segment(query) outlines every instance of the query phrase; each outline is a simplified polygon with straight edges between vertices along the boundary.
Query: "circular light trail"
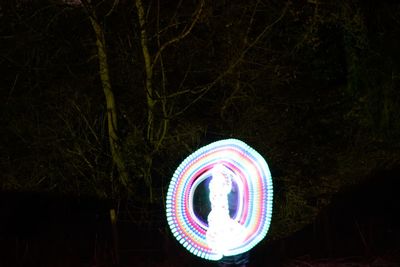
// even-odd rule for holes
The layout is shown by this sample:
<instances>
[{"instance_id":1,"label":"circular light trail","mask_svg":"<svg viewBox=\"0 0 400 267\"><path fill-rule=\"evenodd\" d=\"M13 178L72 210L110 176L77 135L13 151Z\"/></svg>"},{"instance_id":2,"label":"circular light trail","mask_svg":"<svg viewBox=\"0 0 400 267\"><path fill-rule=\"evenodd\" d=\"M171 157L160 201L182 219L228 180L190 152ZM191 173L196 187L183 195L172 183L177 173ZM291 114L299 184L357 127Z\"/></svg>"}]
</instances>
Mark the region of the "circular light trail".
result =
<instances>
[{"instance_id":1,"label":"circular light trail","mask_svg":"<svg viewBox=\"0 0 400 267\"><path fill-rule=\"evenodd\" d=\"M190 252L202 258L210 260L218 260L225 256L230 256L240 254L250 250L266 236L271 222L273 190L271 175L267 163L261 155L242 141L235 139L225 139L207 145L199 149L187 157L176 170L169 185L166 201L166 212L168 223L175 238ZM203 201L208 203L210 211L205 219L195 211L194 197L196 192L203 185L208 185L208 197ZM231 195L235 197L236 201L230 204Z\"/></svg>"}]
</instances>

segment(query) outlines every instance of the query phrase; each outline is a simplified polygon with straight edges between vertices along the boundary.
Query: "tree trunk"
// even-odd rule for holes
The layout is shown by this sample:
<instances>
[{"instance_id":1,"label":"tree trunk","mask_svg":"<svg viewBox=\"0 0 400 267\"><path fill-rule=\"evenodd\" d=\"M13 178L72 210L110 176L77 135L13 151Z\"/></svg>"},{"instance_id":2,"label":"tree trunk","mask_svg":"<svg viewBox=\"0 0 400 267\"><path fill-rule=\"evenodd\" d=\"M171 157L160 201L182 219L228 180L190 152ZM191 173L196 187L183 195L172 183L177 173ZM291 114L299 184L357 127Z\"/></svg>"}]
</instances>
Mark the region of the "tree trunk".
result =
<instances>
[{"instance_id":1,"label":"tree trunk","mask_svg":"<svg viewBox=\"0 0 400 267\"><path fill-rule=\"evenodd\" d=\"M144 60L145 70L146 75L145 84L146 95L147 105L147 133L146 138L147 136L147 140L151 145L154 141L154 108L155 104L153 88L152 84L153 72L150 52L149 52L147 40L147 35L145 27L146 23L145 13L144 11L143 4L141 0L137 0L135 1L137 12L138 18L140 26L140 36L142 52Z\"/></svg>"},{"instance_id":2,"label":"tree trunk","mask_svg":"<svg viewBox=\"0 0 400 267\"><path fill-rule=\"evenodd\" d=\"M149 201L152 202L153 200L153 196L152 177L151 173L152 163L152 151L154 147L155 140L154 133L154 118L155 120L154 111L156 102L154 99L154 92L152 83L153 75L153 69L151 56L148 47L147 34L145 26L146 22L145 14L142 1L140 0L135 1L140 28L140 38L143 57L144 61L145 71L145 88L147 108L147 122L146 139L150 147L150 151L148 153L145 157L146 166L143 168L144 172L143 175L147 186L149 191Z\"/></svg>"},{"instance_id":3,"label":"tree trunk","mask_svg":"<svg viewBox=\"0 0 400 267\"><path fill-rule=\"evenodd\" d=\"M113 163L116 165L119 175L120 182L129 190L129 185L128 181L129 177L125 161L122 155L121 149L120 142L117 132L118 128L117 121L117 112L114 94L111 87L107 57L106 49L104 32L97 20L94 14L90 14L90 19L91 23L96 35L96 42L98 55L99 65L99 72L106 101L107 111L108 134L110 147Z\"/></svg>"}]
</instances>

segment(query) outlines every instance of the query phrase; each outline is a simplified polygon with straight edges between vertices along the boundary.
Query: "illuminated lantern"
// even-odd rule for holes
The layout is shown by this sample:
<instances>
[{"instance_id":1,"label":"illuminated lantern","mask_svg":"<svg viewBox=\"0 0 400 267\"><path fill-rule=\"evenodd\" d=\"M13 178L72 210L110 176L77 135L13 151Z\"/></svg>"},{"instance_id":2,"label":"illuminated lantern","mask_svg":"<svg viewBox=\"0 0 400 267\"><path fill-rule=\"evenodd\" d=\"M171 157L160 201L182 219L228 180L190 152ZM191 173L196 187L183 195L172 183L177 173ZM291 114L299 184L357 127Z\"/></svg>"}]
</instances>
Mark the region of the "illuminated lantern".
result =
<instances>
[{"instance_id":1,"label":"illuminated lantern","mask_svg":"<svg viewBox=\"0 0 400 267\"><path fill-rule=\"evenodd\" d=\"M166 201L166 212L168 223L174 236L188 251L202 258L210 260L219 260L224 256L231 256L247 252L263 239L266 235L270 225L272 210L273 189L271 175L267 163L261 155L242 141L235 139L227 139L212 143L199 149L186 158L175 171L169 186Z\"/></svg>"}]
</instances>

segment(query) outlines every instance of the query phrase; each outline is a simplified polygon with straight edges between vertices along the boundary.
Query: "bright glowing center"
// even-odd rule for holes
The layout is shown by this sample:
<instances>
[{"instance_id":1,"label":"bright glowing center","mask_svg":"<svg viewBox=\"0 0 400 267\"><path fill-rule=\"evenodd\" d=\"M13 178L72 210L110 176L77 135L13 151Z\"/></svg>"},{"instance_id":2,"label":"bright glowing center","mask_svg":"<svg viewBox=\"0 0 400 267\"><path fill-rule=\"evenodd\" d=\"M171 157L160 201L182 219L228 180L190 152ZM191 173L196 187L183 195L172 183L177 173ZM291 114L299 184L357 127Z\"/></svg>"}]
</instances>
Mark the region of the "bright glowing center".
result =
<instances>
[{"instance_id":1,"label":"bright glowing center","mask_svg":"<svg viewBox=\"0 0 400 267\"><path fill-rule=\"evenodd\" d=\"M209 199L211 203L211 210L208 216L208 229L206 235L206 240L210 248L212 248L216 253L225 254L231 249L240 245L245 238L246 229L238 222L232 219L229 214L229 206L228 195L232 189L232 179L235 174L230 171L229 169L222 165L215 165L212 170L212 178L209 184Z\"/></svg>"}]
</instances>

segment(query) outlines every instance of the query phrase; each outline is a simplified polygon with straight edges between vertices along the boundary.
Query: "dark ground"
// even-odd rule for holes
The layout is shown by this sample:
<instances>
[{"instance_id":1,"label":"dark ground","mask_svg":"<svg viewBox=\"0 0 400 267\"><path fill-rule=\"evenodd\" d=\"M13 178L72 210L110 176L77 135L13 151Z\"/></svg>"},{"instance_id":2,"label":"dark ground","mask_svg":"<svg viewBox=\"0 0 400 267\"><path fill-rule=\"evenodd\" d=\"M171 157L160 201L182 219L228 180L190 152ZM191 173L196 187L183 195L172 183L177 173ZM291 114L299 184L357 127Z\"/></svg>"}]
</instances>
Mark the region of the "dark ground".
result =
<instances>
[{"instance_id":1,"label":"dark ground","mask_svg":"<svg viewBox=\"0 0 400 267\"><path fill-rule=\"evenodd\" d=\"M250 266L305 266L309 267L322 266L374 266L391 267L400 266L400 225L398 217L400 196L397 192L400 184L397 171L377 175L364 185L337 195L331 205L323 211L314 223L286 239L268 242L268 238L252 250ZM108 218L108 204L90 199L75 199L24 193L3 193L1 194L0 249L0 267L25 266L61 267L68 266L113 266L117 259L113 250L112 228ZM146 217L141 217L131 209L130 214L120 208L118 227L118 250L120 266L216 266L215 263L203 261L188 253L170 236L162 212L155 215L151 221L146 221Z\"/></svg>"}]
</instances>

